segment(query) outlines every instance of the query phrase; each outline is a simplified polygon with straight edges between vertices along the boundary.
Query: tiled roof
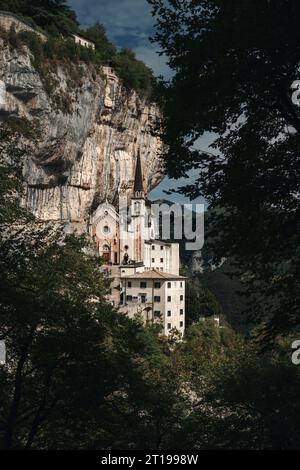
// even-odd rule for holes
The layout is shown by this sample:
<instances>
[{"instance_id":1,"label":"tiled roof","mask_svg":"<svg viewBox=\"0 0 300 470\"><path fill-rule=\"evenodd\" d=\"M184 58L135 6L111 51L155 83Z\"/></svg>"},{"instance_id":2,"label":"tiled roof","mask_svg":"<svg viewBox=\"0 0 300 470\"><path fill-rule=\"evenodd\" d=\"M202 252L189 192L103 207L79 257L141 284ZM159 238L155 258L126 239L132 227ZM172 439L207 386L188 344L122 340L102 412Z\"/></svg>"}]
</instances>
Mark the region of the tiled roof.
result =
<instances>
[{"instance_id":1,"label":"tiled roof","mask_svg":"<svg viewBox=\"0 0 300 470\"><path fill-rule=\"evenodd\" d=\"M175 279L179 280L181 279L185 279L185 277L184 276L180 276L169 273L163 272L156 270L149 270L151 271L146 271L132 275L126 276L122 276L123 278L132 279L157 279L168 280Z\"/></svg>"}]
</instances>

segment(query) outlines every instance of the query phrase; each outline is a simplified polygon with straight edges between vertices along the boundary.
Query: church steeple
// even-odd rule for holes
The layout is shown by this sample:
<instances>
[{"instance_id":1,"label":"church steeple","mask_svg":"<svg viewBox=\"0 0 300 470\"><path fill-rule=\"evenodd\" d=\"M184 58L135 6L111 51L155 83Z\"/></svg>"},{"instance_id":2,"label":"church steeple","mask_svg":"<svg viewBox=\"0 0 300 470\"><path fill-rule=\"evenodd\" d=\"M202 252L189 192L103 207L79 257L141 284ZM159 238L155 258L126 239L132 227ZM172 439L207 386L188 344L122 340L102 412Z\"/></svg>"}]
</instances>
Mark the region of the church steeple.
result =
<instances>
[{"instance_id":1,"label":"church steeple","mask_svg":"<svg viewBox=\"0 0 300 470\"><path fill-rule=\"evenodd\" d=\"M140 150L138 153L137 159L135 172L134 189L134 198L137 199L144 199L145 195L144 193L143 182L142 169L141 165Z\"/></svg>"}]
</instances>

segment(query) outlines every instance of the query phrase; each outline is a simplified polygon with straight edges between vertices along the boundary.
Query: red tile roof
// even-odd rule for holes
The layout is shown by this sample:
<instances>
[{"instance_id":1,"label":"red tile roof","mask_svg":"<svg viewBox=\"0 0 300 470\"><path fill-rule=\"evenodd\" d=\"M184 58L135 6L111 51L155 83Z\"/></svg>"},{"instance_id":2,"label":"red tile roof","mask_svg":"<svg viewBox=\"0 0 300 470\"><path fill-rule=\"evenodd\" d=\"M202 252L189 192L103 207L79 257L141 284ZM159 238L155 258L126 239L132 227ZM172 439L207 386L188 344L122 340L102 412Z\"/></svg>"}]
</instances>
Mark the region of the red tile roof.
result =
<instances>
[{"instance_id":1,"label":"red tile roof","mask_svg":"<svg viewBox=\"0 0 300 470\"><path fill-rule=\"evenodd\" d=\"M186 279L184 276L180 276L169 273L163 272L161 272L157 270L149 270L151 271L146 271L132 275L126 276L122 276L122 278L135 279L160 279L164 280L179 279L177 280L183 279L181 280Z\"/></svg>"}]
</instances>

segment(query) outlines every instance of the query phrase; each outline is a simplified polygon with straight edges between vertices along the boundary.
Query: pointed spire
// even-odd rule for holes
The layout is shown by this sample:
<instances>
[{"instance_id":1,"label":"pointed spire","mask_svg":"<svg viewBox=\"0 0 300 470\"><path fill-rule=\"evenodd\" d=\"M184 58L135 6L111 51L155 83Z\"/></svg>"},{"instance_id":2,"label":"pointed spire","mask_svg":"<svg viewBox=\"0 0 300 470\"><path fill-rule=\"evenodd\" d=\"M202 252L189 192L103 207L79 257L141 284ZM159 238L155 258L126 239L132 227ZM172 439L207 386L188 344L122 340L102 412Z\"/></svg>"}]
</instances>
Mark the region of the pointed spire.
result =
<instances>
[{"instance_id":1,"label":"pointed spire","mask_svg":"<svg viewBox=\"0 0 300 470\"><path fill-rule=\"evenodd\" d=\"M140 156L140 152L139 150L137 158L135 174L134 189L134 195L139 198L144 197L143 178L142 173L141 160Z\"/></svg>"}]
</instances>

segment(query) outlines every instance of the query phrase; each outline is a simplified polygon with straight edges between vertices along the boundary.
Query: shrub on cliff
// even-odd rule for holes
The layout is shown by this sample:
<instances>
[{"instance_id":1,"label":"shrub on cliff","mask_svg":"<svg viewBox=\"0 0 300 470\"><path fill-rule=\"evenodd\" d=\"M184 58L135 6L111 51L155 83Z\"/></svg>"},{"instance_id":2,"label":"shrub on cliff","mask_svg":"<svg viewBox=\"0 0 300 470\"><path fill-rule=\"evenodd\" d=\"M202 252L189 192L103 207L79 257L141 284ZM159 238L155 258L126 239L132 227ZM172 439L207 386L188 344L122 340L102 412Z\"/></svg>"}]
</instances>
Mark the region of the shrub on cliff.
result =
<instances>
[{"instance_id":1,"label":"shrub on cliff","mask_svg":"<svg viewBox=\"0 0 300 470\"><path fill-rule=\"evenodd\" d=\"M41 2L40 0L0 0L0 10L9 11L23 17L26 21L31 21L33 25L37 25L50 34L58 35L61 34L68 35L78 30L78 24L75 12L71 9L66 0L45 0Z\"/></svg>"},{"instance_id":2,"label":"shrub on cliff","mask_svg":"<svg viewBox=\"0 0 300 470\"><path fill-rule=\"evenodd\" d=\"M113 60L115 69L117 73L123 81L124 85L128 88L133 88L147 97L151 97L154 87L155 80L152 72L150 68L146 66L143 62L137 59L133 51L125 47Z\"/></svg>"},{"instance_id":3,"label":"shrub on cliff","mask_svg":"<svg viewBox=\"0 0 300 470\"><path fill-rule=\"evenodd\" d=\"M104 26L98 22L86 29L81 31L77 22L75 12L68 7L65 0L46 0L45 2L24 0L16 0L12 2L0 0L0 10L8 11L18 15L22 19L34 27L40 28L48 34L48 41L43 45L36 34L27 31L17 34L13 29L8 32L1 30L0 34L13 48L18 49L25 42L34 54L34 64L37 68L46 86L46 90L49 95L54 88L53 81L48 75L46 68L45 60L62 61L71 69L72 62L76 64L80 61L97 66L106 65L112 65L123 82L125 87L135 89L141 96L151 99L153 95L155 80L152 72L143 62L138 60L130 49L124 49L119 53L114 45L108 40ZM95 50L77 45L72 36L75 32L81 34L95 43Z\"/></svg>"},{"instance_id":4,"label":"shrub on cliff","mask_svg":"<svg viewBox=\"0 0 300 470\"><path fill-rule=\"evenodd\" d=\"M108 40L106 32L104 26L97 21L95 24L84 31L84 37L94 42L96 47L95 53L97 58L100 62L103 61L111 61L113 57L115 57L117 53L116 47Z\"/></svg>"}]
</instances>

